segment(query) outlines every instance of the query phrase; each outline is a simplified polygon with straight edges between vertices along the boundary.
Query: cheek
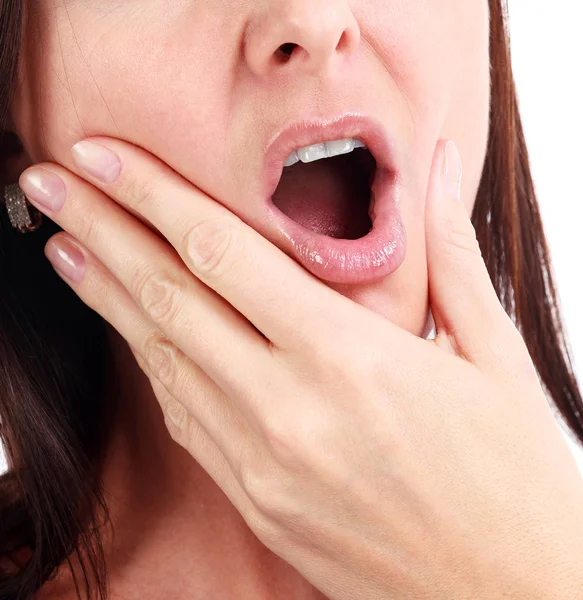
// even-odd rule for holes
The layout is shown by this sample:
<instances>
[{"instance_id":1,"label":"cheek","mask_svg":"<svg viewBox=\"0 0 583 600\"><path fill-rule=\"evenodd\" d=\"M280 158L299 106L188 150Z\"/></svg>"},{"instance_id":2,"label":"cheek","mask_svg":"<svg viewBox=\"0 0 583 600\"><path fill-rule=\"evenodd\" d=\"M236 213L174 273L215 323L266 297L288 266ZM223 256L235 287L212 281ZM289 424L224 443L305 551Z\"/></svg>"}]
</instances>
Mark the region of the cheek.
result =
<instances>
[{"instance_id":1,"label":"cheek","mask_svg":"<svg viewBox=\"0 0 583 600\"><path fill-rule=\"evenodd\" d=\"M186 62L184 56L172 54L172 48L167 49L163 58L147 51L147 45L135 50L136 55L146 57L140 60L116 61L115 73L109 73L105 65L95 65L94 71L97 81L103 81L102 89L115 118L118 130L117 137L127 140L144 148L161 159L209 194L220 197L223 178L217 175L224 173L226 156L229 140L227 135L229 110L224 91L229 88L228 83L220 74L228 73L227 67L219 62L210 64L199 59ZM97 125L93 132L102 133ZM209 78L209 68L213 71L213 76ZM130 80L132 89L127 88Z\"/></svg>"},{"instance_id":2,"label":"cheek","mask_svg":"<svg viewBox=\"0 0 583 600\"><path fill-rule=\"evenodd\" d=\"M228 148L242 148L241 131L253 132L257 126L256 107L269 102L255 87L248 90L232 75L235 58L221 41L235 35L228 21L217 23L219 10L204 9L204 3L194 19L184 19L181 27L169 25L145 10L141 26L130 27L118 14L111 22L76 17L74 30L65 18L59 20L59 29L44 27L42 44L36 38L25 48L28 65L36 65L29 87L23 86L15 100L15 121L33 161L54 160L72 168L70 146L81 138L96 134L123 138L153 153L215 198L239 198L235 191L250 188L253 183L235 175ZM358 0L355 8L369 56L363 64L382 90L390 89L382 110L388 120L400 119L396 126L404 131L406 196L401 200L408 241L407 257L399 270L380 284L360 288L335 286L341 293L383 315L417 335L425 328L428 292L425 240L425 197L433 151L438 137L455 139L464 160L463 200L471 207L479 184L487 140L489 97L488 20L486 0L419 0L403 3L380 0ZM250 115L251 125L232 122L232 115Z\"/></svg>"},{"instance_id":3,"label":"cheek","mask_svg":"<svg viewBox=\"0 0 583 600\"><path fill-rule=\"evenodd\" d=\"M362 4L361 20L370 40L378 40L377 53L394 79L408 106L408 112L401 115L411 119L411 135L405 175L407 194L402 203L408 242L406 259L398 271L377 287L339 291L387 317L413 334L421 334L425 325L428 306L428 280L425 239L425 201L429 175L435 144L439 138L451 138L458 144L464 163L463 199L470 210L474 202L480 179L487 145L490 99L488 2L484 0L419 0L408 4L404 10L399 3L372 0Z\"/></svg>"},{"instance_id":4,"label":"cheek","mask_svg":"<svg viewBox=\"0 0 583 600\"><path fill-rule=\"evenodd\" d=\"M489 50L489 0L416 0L406 3L366 0L359 5L359 16L368 40L377 44L374 48L406 99L413 124L414 138L410 146L410 189L415 190L415 197L423 199L435 141L441 137L451 138L458 144L464 163L464 177L462 195L467 206L472 207L479 184L488 138L490 93ZM418 210L423 210L423 202L416 204Z\"/></svg>"},{"instance_id":5,"label":"cheek","mask_svg":"<svg viewBox=\"0 0 583 600\"><path fill-rule=\"evenodd\" d=\"M481 178L488 140L490 103L489 9L487 0L466 2L459 6L459 22L468 23L465 27L456 32L460 52L452 61L452 70L456 75L452 77L450 106L442 130L442 136L453 139L459 147L463 162L462 199L470 214L473 207Z\"/></svg>"},{"instance_id":6,"label":"cheek","mask_svg":"<svg viewBox=\"0 0 583 600\"><path fill-rule=\"evenodd\" d=\"M26 65L35 65L28 82L14 102L14 112L17 128L34 163L51 159L71 168L70 147L79 140L92 135L107 135L120 138L140 146L156 155L208 192L220 195L219 186L224 179L215 175L222 170L228 139L225 134L228 123L229 108L225 91L230 89L228 57L214 48L192 42L201 37L209 39L207 21L197 18L198 30L166 27L152 12L144 13L144 26L128 27L129 14L117 15L113 22L121 22L117 27L93 14L76 14L73 8L71 21L56 18L43 29L41 44L38 39L24 45ZM159 31L169 31L167 39L162 38ZM100 25L88 29L87 22ZM170 21L180 15L166 15ZM161 23L160 27L153 28L151 23Z\"/></svg>"}]
</instances>

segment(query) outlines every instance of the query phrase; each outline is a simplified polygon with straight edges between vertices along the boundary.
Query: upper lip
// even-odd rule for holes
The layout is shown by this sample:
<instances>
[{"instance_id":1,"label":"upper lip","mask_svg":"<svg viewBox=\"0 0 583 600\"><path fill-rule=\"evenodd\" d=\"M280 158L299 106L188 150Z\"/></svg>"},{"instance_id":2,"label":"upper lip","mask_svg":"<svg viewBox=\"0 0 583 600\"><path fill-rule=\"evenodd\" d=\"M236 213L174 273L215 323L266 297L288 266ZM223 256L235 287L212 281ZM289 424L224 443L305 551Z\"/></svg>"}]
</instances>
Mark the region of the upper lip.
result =
<instances>
[{"instance_id":1,"label":"upper lip","mask_svg":"<svg viewBox=\"0 0 583 600\"><path fill-rule=\"evenodd\" d=\"M396 168L394 142L388 135L381 123L375 119L360 113L346 113L337 117L308 119L291 124L272 137L268 144L266 152L265 180L265 191L266 199L271 199L280 181L285 161L291 152L300 148L322 142L350 138L358 138L366 145L374 157L377 164L377 169L384 169L395 172Z\"/></svg>"}]
</instances>

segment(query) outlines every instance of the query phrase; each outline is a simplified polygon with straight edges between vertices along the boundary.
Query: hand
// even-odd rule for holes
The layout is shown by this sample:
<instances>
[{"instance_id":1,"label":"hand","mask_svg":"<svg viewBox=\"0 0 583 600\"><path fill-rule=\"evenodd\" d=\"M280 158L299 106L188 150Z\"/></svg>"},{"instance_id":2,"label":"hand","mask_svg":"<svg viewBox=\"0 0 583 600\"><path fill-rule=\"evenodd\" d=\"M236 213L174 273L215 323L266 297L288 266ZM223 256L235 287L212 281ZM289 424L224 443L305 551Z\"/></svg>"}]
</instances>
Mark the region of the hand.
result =
<instances>
[{"instance_id":1,"label":"hand","mask_svg":"<svg viewBox=\"0 0 583 600\"><path fill-rule=\"evenodd\" d=\"M145 151L119 140L99 137L73 154L79 166L76 175L59 165L43 164L21 177L21 185L33 203L67 231L51 238L45 251L62 276L85 303L103 316L131 345L158 398L172 438L188 450L227 495L259 539L331 599L436 599L567 598L576 583L583 555L582 488L576 466L558 430L522 338L496 298L465 208L458 198L461 164L453 143L444 178L444 141L437 143L426 203L427 252L431 306L437 329L436 340L423 340L327 287L230 212ZM53 210L38 203L43 197Z\"/></svg>"}]
</instances>

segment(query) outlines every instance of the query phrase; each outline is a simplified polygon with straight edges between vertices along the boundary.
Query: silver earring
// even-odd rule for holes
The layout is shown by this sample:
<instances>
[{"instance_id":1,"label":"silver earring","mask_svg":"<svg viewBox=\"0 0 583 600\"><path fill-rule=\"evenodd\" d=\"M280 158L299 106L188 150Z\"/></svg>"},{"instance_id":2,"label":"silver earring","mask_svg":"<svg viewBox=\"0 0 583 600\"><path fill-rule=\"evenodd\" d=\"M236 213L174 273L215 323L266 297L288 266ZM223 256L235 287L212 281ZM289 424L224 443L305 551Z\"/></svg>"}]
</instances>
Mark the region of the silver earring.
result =
<instances>
[{"instance_id":1,"label":"silver earring","mask_svg":"<svg viewBox=\"0 0 583 600\"><path fill-rule=\"evenodd\" d=\"M4 192L4 196L6 208L12 226L22 233L31 232L39 228L42 223L42 215L26 198L25 194L18 184L10 184L5 186Z\"/></svg>"}]
</instances>

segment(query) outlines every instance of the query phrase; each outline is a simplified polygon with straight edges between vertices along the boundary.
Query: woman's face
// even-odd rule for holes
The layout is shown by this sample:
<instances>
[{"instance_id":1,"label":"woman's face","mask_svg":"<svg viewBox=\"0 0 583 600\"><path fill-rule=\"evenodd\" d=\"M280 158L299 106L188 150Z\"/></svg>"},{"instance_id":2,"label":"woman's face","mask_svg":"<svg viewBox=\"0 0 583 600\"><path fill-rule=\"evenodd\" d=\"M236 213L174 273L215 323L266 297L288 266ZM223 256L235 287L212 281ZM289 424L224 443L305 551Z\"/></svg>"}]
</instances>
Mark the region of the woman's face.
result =
<instances>
[{"instance_id":1,"label":"woman's face","mask_svg":"<svg viewBox=\"0 0 583 600\"><path fill-rule=\"evenodd\" d=\"M266 147L277 133L299 121L334 118L347 113L359 113L381 122L397 151L402 186L400 204L407 240L407 253L400 267L382 280L366 284L334 284L330 286L420 336L427 319L428 296L424 217L425 197L434 147L439 138L452 138L459 147L464 164L463 199L470 211L478 188L487 142L489 103L489 12L487 0L221 0L27 0L20 82L13 106L13 121L32 162L50 160L71 167L70 146L89 135L107 135L127 140L149 150L278 246L282 241L268 214L262 190ZM277 48L284 44L298 45L288 61ZM173 210L172 197L167 198L168 210Z\"/></svg>"}]
</instances>

